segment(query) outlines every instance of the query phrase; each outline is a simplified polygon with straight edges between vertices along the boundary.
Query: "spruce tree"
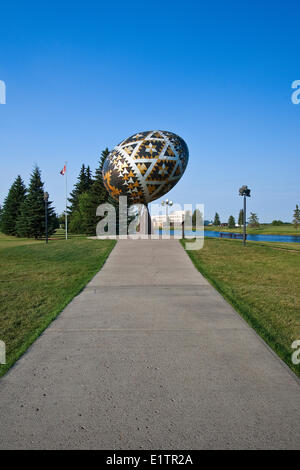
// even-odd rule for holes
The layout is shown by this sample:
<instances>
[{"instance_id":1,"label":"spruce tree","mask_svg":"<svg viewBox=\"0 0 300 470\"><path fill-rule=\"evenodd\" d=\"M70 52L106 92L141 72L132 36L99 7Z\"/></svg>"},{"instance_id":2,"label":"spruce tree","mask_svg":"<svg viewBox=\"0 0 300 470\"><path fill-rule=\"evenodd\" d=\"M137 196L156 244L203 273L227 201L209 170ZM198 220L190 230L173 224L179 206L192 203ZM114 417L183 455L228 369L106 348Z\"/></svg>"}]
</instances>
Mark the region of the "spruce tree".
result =
<instances>
[{"instance_id":1,"label":"spruce tree","mask_svg":"<svg viewBox=\"0 0 300 470\"><path fill-rule=\"evenodd\" d=\"M10 188L7 196L4 203L1 220L1 231L6 234L15 236L17 234L16 223L17 225L17 220L20 214L20 209L26 198L26 188L22 179L19 175L14 182Z\"/></svg>"},{"instance_id":2,"label":"spruce tree","mask_svg":"<svg viewBox=\"0 0 300 470\"><path fill-rule=\"evenodd\" d=\"M92 185L93 184L93 180L92 173L90 169L90 166L87 166L85 176L85 191L88 191Z\"/></svg>"},{"instance_id":3,"label":"spruce tree","mask_svg":"<svg viewBox=\"0 0 300 470\"><path fill-rule=\"evenodd\" d=\"M252 227L259 227L259 221L258 217L256 213L250 212L249 222L249 226Z\"/></svg>"},{"instance_id":4,"label":"spruce tree","mask_svg":"<svg viewBox=\"0 0 300 470\"><path fill-rule=\"evenodd\" d=\"M228 227L231 228L235 228L235 220L234 216L231 215L228 220Z\"/></svg>"},{"instance_id":5,"label":"spruce tree","mask_svg":"<svg viewBox=\"0 0 300 470\"><path fill-rule=\"evenodd\" d=\"M103 165L105 160L109 153L108 147L101 152L99 164L95 172L95 177L91 186L87 193L87 197L81 198L81 207L83 222L83 226L86 234L96 235L96 226L100 219L100 217L96 215L96 211L98 206L103 203L108 202L114 205L117 203L111 199L103 183L102 172Z\"/></svg>"},{"instance_id":6,"label":"spruce tree","mask_svg":"<svg viewBox=\"0 0 300 470\"><path fill-rule=\"evenodd\" d=\"M82 164L78 178L73 190L70 194L70 196L68 199L70 206L68 207L68 211L71 217L74 212L78 209L78 201L79 195L86 191L88 186L87 179L86 169L84 164Z\"/></svg>"},{"instance_id":7,"label":"spruce tree","mask_svg":"<svg viewBox=\"0 0 300 470\"><path fill-rule=\"evenodd\" d=\"M215 216L213 224L215 226L219 226L221 225L220 218L218 213L216 213Z\"/></svg>"},{"instance_id":8,"label":"spruce tree","mask_svg":"<svg viewBox=\"0 0 300 470\"><path fill-rule=\"evenodd\" d=\"M192 216L192 227L195 228L197 224L199 225L203 225L203 216L199 209L195 209Z\"/></svg>"},{"instance_id":9,"label":"spruce tree","mask_svg":"<svg viewBox=\"0 0 300 470\"><path fill-rule=\"evenodd\" d=\"M293 222L295 229L298 229L298 227L300 223L300 210L298 204L297 204L295 209L294 212L293 218Z\"/></svg>"},{"instance_id":10,"label":"spruce tree","mask_svg":"<svg viewBox=\"0 0 300 470\"><path fill-rule=\"evenodd\" d=\"M241 226L244 224L244 212L242 208L239 213L238 221L238 225Z\"/></svg>"},{"instance_id":11,"label":"spruce tree","mask_svg":"<svg viewBox=\"0 0 300 470\"><path fill-rule=\"evenodd\" d=\"M18 236L38 239L45 235L45 212L44 189L44 185L41 179L41 174L39 168L36 166L32 172L27 196L20 208L20 214L17 220L16 228ZM57 218L52 206L52 202L48 200L48 233L49 237L55 230L57 225Z\"/></svg>"}]
</instances>

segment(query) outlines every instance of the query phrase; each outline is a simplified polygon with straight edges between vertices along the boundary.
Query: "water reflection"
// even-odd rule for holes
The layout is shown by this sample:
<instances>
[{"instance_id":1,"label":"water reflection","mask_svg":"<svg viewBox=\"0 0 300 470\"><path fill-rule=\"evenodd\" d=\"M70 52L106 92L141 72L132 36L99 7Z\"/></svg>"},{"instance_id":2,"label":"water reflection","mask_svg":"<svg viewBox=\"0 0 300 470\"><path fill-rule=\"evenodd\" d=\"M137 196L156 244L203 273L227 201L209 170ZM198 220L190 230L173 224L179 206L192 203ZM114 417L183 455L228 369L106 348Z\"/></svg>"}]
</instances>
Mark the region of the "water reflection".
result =
<instances>
[{"instance_id":1,"label":"water reflection","mask_svg":"<svg viewBox=\"0 0 300 470\"><path fill-rule=\"evenodd\" d=\"M255 234L247 234L247 240L254 241L258 241L281 242L287 242L300 243L300 236L284 235L277 235ZM204 235L207 237L215 237L220 238L220 231L214 231L204 230ZM185 235L189 237L195 236L195 232L197 237L203 237L203 231L194 232L191 230L186 230ZM181 236L181 230L173 230L170 234L179 237ZM160 231L156 230L155 233L165 234L168 233L164 230ZM229 233L227 232L221 232L224 233ZM225 237L228 238L230 237Z\"/></svg>"}]
</instances>

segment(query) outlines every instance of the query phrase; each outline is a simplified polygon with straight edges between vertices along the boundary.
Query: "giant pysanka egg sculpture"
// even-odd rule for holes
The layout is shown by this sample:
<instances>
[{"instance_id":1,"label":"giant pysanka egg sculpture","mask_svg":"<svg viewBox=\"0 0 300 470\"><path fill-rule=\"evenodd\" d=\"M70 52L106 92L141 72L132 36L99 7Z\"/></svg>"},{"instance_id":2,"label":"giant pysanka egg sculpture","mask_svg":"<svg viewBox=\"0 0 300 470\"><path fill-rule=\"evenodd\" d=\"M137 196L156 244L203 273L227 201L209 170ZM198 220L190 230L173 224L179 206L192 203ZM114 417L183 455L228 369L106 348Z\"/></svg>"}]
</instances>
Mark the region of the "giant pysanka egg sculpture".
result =
<instances>
[{"instance_id":1,"label":"giant pysanka egg sculpture","mask_svg":"<svg viewBox=\"0 0 300 470\"><path fill-rule=\"evenodd\" d=\"M179 180L182 176L187 166L189 154L185 141L176 134L166 131L155 130L138 133L124 140L112 150L105 160L102 171L104 184L110 195L116 200L121 196L127 196L129 204L135 204L139 203L146 204L166 194Z\"/></svg>"}]
</instances>

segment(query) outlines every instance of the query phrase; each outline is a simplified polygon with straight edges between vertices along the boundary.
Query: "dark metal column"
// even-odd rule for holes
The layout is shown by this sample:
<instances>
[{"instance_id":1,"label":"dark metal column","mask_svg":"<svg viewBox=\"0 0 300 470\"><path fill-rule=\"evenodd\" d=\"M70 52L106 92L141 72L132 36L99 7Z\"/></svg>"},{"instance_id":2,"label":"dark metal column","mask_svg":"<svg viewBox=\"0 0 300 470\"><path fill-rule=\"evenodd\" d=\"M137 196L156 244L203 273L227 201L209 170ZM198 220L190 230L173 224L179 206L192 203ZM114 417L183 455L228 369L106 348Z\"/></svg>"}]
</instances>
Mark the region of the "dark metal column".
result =
<instances>
[{"instance_id":1,"label":"dark metal column","mask_svg":"<svg viewBox=\"0 0 300 470\"><path fill-rule=\"evenodd\" d=\"M244 217L243 226L243 243L245 246L246 242L246 197L244 194L244 207L243 212L244 210L243 217L244 215L243 219Z\"/></svg>"}]
</instances>

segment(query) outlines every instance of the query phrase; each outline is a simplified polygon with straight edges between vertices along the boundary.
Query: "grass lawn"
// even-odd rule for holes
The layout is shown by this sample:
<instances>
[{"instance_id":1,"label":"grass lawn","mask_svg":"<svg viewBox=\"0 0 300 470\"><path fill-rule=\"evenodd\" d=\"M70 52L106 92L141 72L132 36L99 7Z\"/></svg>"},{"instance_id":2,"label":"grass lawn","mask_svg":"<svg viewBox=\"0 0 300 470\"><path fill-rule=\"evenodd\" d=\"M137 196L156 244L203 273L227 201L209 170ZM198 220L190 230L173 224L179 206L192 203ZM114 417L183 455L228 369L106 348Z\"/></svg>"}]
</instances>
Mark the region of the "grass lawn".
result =
<instances>
[{"instance_id":1,"label":"grass lawn","mask_svg":"<svg viewBox=\"0 0 300 470\"><path fill-rule=\"evenodd\" d=\"M55 232L55 233L51 235L50 239L53 240L64 240L65 238L65 230L63 229L58 228ZM78 234L68 233L68 239L81 238L86 238L87 236L88 235L82 234Z\"/></svg>"},{"instance_id":2,"label":"grass lawn","mask_svg":"<svg viewBox=\"0 0 300 470\"><path fill-rule=\"evenodd\" d=\"M275 243L270 246L255 242L249 243L244 247L241 241L236 240L216 239L206 238L203 249L196 251L187 251L195 265L200 271L234 307L273 349L289 366L300 377L300 365L294 365L291 361L291 355L294 351L291 347L292 341L300 339L300 252L280 247ZM293 249L295 244L282 244L291 245Z\"/></svg>"},{"instance_id":3,"label":"grass lawn","mask_svg":"<svg viewBox=\"0 0 300 470\"><path fill-rule=\"evenodd\" d=\"M262 224L256 228L247 227L247 233L252 234L260 234L283 235L291 235L300 236L300 227L296 230L293 224L287 224L280 226L274 226L270 224ZM216 231L226 232L239 233L243 233L243 228L240 227L231 229L227 227L205 226L205 230Z\"/></svg>"},{"instance_id":4,"label":"grass lawn","mask_svg":"<svg viewBox=\"0 0 300 470\"><path fill-rule=\"evenodd\" d=\"M270 248L274 248L291 251L300 251L300 243L275 242L268 242L262 241L256 242L258 241L252 241L248 240L246 244L253 244L259 246L265 246Z\"/></svg>"},{"instance_id":5,"label":"grass lawn","mask_svg":"<svg viewBox=\"0 0 300 470\"><path fill-rule=\"evenodd\" d=\"M89 240L85 238L75 237L67 241L63 240L50 240L47 246L44 242L5 236L0 233L0 339L6 343L6 365L0 365L0 376L4 374L69 302L80 291L102 266L115 244L114 240Z\"/></svg>"}]
</instances>

